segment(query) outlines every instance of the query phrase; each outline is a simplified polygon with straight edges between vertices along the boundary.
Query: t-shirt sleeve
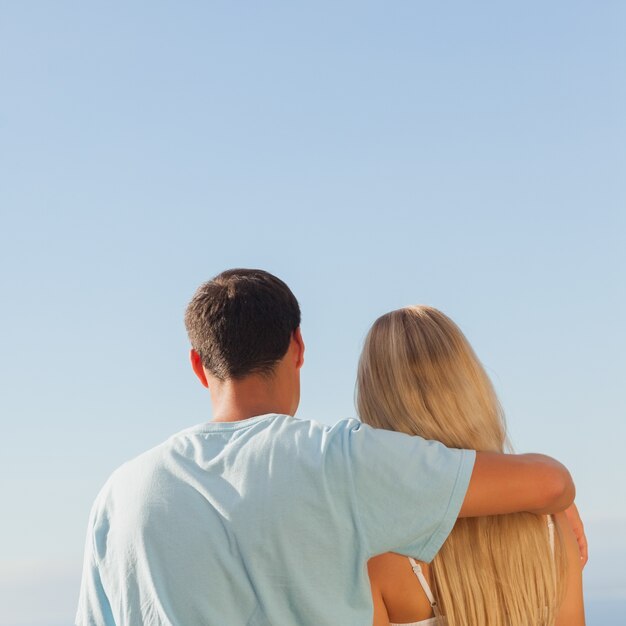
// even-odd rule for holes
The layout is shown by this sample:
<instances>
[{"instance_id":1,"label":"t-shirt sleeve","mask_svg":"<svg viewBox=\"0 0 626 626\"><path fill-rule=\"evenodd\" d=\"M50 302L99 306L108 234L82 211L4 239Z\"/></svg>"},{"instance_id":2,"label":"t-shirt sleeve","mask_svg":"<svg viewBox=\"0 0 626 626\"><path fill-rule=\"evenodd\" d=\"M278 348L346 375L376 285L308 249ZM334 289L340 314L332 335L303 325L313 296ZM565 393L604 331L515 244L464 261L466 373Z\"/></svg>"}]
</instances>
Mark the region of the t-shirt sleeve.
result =
<instances>
[{"instance_id":1,"label":"t-shirt sleeve","mask_svg":"<svg viewBox=\"0 0 626 626\"><path fill-rule=\"evenodd\" d=\"M475 451L448 448L438 442L387 430L375 429L351 419L344 435L344 449L347 453L350 474L353 482L355 514L371 555L392 551L430 563L453 528L466 493L475 461Z\"/></svg>"},{"instance_id":2,"label":"t-shirt sleeve","mask_svg":"<svg viewBox=\"0 0 626 626\"><path fill-rule=\"evenodd\" d=\"M97 559L96 544L94 533L94 526L97 513L97 500L92 510L89 521L85 546L82 577L77 611L75 619L75 626L116 626L109 600L103 586Z\"/></svg>"}]
</instances>

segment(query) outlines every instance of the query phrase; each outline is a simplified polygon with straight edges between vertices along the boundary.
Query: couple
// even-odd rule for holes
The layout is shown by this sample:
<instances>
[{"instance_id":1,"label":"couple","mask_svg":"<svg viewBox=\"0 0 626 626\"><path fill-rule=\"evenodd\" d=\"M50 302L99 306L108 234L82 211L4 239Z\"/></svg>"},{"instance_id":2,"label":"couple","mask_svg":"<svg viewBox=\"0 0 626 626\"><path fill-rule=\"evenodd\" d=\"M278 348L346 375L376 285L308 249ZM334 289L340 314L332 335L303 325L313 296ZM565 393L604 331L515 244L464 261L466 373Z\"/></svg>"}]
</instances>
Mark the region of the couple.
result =
<instances>
[{"instance_id":1,"label":"couple","mask_svg":"<svg viewBox=\"0 0 626 626\"><path fill-rule=\"evenodd\" d=\"M230 269L198 288L185 314L194 373L210 391L214 420L183 431L116 470L96 498L89 521L76 626L318 626L404 624L482 626L583 625L581 566L574 529L584 553L584 538L573 502L574 486L567 470L554 459L539 454L503 455L506 436L501 411L490 382L460 330L442 313L427 307L409 307L380 317L368 334L359 365L357 403L361 420L343 420L332 426L294 418L300 395L300 370L305 360L298 302L285 283L265 271Z\"/></svg>"}]
</instances>

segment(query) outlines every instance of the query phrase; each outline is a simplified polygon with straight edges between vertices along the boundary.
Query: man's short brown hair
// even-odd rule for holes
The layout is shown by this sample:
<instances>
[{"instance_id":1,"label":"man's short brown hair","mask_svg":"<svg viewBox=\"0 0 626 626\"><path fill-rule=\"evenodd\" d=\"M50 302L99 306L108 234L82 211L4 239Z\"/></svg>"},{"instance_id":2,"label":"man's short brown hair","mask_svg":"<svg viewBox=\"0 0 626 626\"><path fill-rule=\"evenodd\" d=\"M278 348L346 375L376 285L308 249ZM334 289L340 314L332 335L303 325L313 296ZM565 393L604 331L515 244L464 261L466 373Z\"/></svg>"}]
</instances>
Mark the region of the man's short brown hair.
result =
<instances>
[{"instance_id":1,"label":"man's short brown hair","mask_svg":"<svg viewBox=\"0 0 626 626\"><path fill-rule=\"evenodd\" d=\"M223 272L199 287L186 309L185 324L192 347L199 355L206 370L218 379L241 378L253 373L270 374L279 360L286 354L293 332L299 327L301 318L299 305L294 295L285 283L266 271L255 269L232 269Z\"/></svg>"}]
</instances>

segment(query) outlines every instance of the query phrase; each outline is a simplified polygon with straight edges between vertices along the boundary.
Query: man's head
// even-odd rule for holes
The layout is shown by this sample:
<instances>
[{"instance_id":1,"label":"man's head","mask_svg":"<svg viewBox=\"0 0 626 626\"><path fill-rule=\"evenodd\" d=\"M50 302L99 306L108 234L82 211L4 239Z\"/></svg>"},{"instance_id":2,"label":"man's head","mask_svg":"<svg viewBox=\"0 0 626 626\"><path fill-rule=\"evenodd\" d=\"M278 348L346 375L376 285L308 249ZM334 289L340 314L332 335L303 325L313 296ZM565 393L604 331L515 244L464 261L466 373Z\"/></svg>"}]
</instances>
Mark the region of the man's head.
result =
<instances>
[{"instance_id":1,"label":"man's head","mask_svg":"<svg viewBox=\"0 0 626 626\"><path fill-rule=\"evenodd\" d=\"M268 272L256 269L232 269L223 272L199 287L188 306L185 315L185 323L192 348L192 362L197 374L202 378L196 367L200 364L208 379L212 378L218 383L243 381L251 377L271 380L284 373L283 361L288 360L290 350L294 350L294 341L303 350L299 329L301 316L297 300L286 284ZM300 369L301 356L294 360L295 369Z\"/></svg>"}]
</instances>

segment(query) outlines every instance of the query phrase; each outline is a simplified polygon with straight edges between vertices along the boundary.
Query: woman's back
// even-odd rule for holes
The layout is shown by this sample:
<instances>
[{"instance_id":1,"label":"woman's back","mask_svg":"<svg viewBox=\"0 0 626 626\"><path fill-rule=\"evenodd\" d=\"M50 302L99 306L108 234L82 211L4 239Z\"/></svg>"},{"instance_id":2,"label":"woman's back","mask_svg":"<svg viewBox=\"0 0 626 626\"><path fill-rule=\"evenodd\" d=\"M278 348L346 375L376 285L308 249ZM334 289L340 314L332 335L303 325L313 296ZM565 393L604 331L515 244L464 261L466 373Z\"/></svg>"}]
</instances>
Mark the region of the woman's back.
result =
<instances>
[{"instance_id":1,"label":"woman's back","mask_svg":"<svg viewBox=\"0 0 626 626\"><path fill-rule=\"evenodd\" d=\"M418 579L413 569L413 565L408 557L393 553L388 553L369 559L368 568L375 608L375 615L374 626L416 625L423 626L439 625L428 592L432 594L431 585L430 569L428 565L423 563L418 563L423 577L423 582ZM427 586L424 590L424 580Z\"/></svg>"},{"instance_id":2,"label":"woman's back","mask_svg":"<svg viewBox=\"0 0 626 626\"><path fill-rule=\"evenodd\" d=\"M451 447L503 452L507 445L503 414L490 381L466 339L456 325L442 313L429 307L408 307L379 318L368 334L359 365L357 404L361 419L368 424L440 441ZM565 561L561 531L557 532L552 546L545 517L527 513L489 517L460 519L431 566L424 568L424 577L448 626L552 626L557 623L557 611L565 580ZM378 623L410 624L435 617L427 595L405 555L383 555L371 560L370 571Z\"/></svg>"},{"instance_id":3,"label":"woman's back","mask_svg":"<svg viewBox=\"0 0 626 626\"><path fill-rule=\"evenodd\" d=\"M412 559L395 553L388 553L369 559L368 568L374 604L374 626L445 626L447 621L435 598L435 589L431 574L431 568L428 564L416 562ZM564 596L558 609L554 624L558 626L584 626L584 610L582 598L582 579L578 545L575 537L563 514L558 514L555 532L561 533L567 565L567 578L564 582ZM491 622L468 622L468 624L486 624ZM463 565L459 563L459 569L463 570ZM418 565L419 577L415 572Z\"/></svg>"}]
</instances>

